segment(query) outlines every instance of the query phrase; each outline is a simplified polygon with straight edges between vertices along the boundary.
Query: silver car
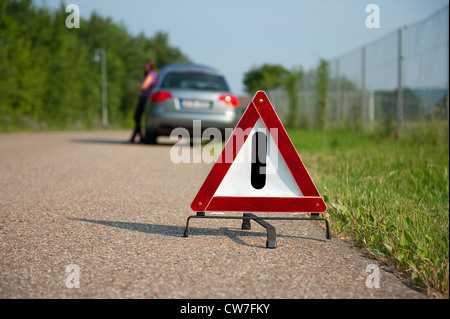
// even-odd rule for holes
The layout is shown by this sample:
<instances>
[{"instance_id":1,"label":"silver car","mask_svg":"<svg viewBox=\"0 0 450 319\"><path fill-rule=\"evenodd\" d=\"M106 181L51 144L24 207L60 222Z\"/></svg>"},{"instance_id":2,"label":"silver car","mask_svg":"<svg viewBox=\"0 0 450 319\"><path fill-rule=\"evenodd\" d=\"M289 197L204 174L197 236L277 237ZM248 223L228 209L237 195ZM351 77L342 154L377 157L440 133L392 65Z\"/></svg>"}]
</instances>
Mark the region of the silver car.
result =
<instances>
[{"instance_id":1,"label":"silver car","mask_svg":"<svg viewBox=\"0 0 450 319\"><path fill-rule=\"evenodd\" d=\"M201 120L201 130L211 127L220 129L224 138L225 128L234 128L242 114L238 99L231 93L223 74L213 68L203 65L188 63L174 63L159 69L158 82L151 96L151 101L146 113L146 143L155 144L157 136L170 134L173 129L179 127L187 129L192 136L194 120Z\"/></svg>"}]
</instances>

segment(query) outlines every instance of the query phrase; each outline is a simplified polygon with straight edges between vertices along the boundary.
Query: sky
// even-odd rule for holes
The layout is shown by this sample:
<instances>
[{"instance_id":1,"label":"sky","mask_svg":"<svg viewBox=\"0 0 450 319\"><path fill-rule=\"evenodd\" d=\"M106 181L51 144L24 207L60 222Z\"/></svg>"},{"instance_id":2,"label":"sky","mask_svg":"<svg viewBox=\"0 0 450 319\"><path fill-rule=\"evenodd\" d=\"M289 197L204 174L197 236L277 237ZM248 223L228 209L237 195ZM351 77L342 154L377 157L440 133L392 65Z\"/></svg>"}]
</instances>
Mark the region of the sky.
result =
<instances>
[{"instance_id":1,"label":"sky","mask_svg":"<svg viewBox=\"0 0 450 319\"><path fill-rule=\"evenodd\" d=\"M320 58L332 59L380 38L403 26L416 22L427 17L448 4L448 0L281 0L166 0L162 1L146 0L65 0L65 4L77 4L82 17L88 19L93 11L124 25L131 34L135 35L142 32L150 38L158 31L168 32L170 45L178 48L194 62L208 65L222 71L235 95L244 95L243 77L245 72L264 63L279 64L289 69L300 66L307 70L316 67ZM380 23L379 28L366 28L366 19L371 13L365 11L368 4L376 4L379 8ZM58 9L62 0L34 0L35 5Z\"/></svg>"}]
</instances>

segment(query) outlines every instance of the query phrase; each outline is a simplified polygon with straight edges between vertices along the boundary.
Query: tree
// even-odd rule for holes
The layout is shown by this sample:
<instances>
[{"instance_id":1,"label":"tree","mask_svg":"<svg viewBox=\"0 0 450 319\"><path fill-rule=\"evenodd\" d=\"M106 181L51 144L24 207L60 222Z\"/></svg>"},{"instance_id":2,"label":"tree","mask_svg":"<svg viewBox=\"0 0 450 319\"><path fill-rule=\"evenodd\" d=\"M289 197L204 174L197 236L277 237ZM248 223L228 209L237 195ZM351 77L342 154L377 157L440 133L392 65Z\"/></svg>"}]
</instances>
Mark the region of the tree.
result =
<instances>
[{"instance_id":1,"label":"tree","mask_svg":"<svg viewBox=\"0 0 450 319\"><path fill-rule=\"evenodd\" d=\"M284 67L280 65L268 64L266 63L259 67L254 67L250 70L244 74L244 78L243 82L247 93L252 94L259 90L268 90L273 89L284 84L285 82L285 77L290 73Z\"/></svg>"},{"instance_id":2,"label":"tree","mask_svg":"<svg viewBox=\"0 0 450 319\"><path fill-rule=\"evenodd\" d=\"M108 83L108 100L109 120L112 126L130 126L132 122L132 115L139 91L139 84L143 75L143 64L147 58L155 58L159 67L172 62L189 60L180 49L169 46L169 35L163 32L157 32L152 38L141 34L133 37L124 26L94 12L88 20L81 19L81 29L68 29L65 25L67 14L63 4L56 10L34 7L31 0L0 0L0 132L18 129L53 129L101 127L101 66L94 59L96 49L103 48L107 51Z\"/></svg>"}]
</instances>

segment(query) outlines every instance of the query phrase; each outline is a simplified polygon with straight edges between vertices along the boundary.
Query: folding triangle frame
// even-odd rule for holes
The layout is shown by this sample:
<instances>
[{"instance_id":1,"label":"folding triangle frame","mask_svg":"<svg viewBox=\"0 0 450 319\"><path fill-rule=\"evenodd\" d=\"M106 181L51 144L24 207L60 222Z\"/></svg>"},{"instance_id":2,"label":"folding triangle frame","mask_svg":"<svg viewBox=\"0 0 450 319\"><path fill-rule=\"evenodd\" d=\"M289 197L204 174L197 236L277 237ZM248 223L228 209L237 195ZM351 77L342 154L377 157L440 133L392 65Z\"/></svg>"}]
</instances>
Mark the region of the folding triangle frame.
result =
<instances>
[{"instance_id":1,"label":"folding triangle frame","mask_svg":"<svg viewBox=\"0 0 450 319\"><path fill-rule=\"evenodd\" d=\"M253 98L233 132L193 201L190 208L195 212L217 211L240 212L298 212L323 213L326 209L326 205L316 188L311 178L299 156L265 92L259 90ZM260 117L273 138L276 129L277 136L274 140L280 153L303 196L291 197L260 197L238 196L213 196L221 183L249 135L245 135L244 138L235 138L236 132L243 132L254 127ZM227 159L225 154L232 154L232 160Z\"/></svg>"}]
</instances>

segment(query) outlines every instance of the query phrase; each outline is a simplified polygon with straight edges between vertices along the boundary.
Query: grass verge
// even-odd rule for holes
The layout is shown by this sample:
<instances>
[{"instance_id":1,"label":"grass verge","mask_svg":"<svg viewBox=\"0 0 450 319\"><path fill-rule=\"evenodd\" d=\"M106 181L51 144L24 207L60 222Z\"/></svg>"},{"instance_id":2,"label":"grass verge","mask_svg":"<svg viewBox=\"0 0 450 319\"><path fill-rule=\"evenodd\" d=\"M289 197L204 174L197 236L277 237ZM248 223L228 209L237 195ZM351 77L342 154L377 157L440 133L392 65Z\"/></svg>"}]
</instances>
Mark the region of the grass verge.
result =
<instances>
[{"instance_id":1,"label":"grass verge","mask_svg":"<svg viewBox=\"0 0 450 319\"><path fill-rule=\"evenodd\" d=\"M288 133L317 187L329 207L325 215L330 219L333 231L351 238L355 246L363 247L374 257L392 260L396 268L405 273L417 284L427 289L429 294L448 298L449 292L449 142L447 132L441 128L417 129L405 131L400 140L372 133L338 130L321 131L296 129L288 129Z\"/></svg>"}]
</instances>

